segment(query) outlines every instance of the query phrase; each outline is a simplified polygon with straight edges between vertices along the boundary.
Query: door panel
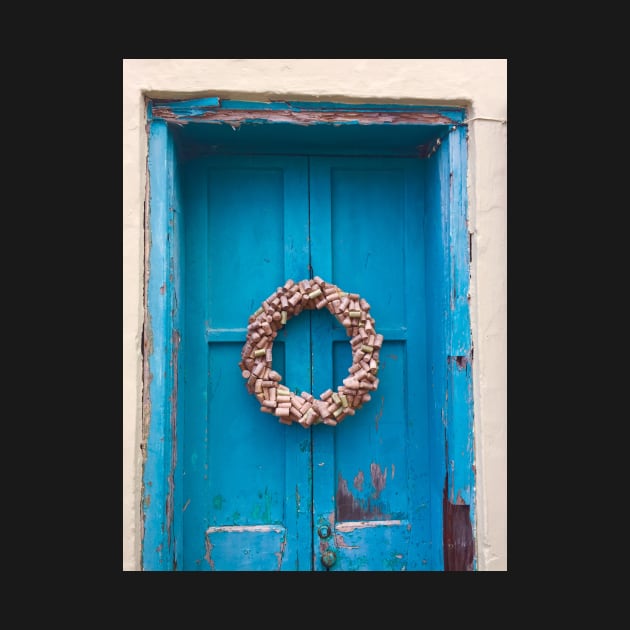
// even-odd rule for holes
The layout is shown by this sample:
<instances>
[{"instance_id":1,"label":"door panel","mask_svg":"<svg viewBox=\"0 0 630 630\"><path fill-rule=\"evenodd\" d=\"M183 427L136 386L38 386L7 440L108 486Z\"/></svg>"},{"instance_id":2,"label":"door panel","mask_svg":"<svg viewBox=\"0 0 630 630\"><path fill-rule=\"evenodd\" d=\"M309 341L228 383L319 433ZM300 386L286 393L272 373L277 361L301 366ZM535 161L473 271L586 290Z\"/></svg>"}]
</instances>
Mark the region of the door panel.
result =
<instances>
[{"instance_id":1,"label":"door panel","mask_svg":"<svg viewBox=\"0 0 630 630\"><path fill-rule=\"evenodd\" d=\"M185 388L183 558L184 570L309 570L311 561L311 526L310 433L294 430L261 413L256 398L247 394L238 366L249 315L288 277L305 276L308 268L308 231L307 165L305 159L221 157L204 159L188 166L185 179L187 218ZM291 335L279 336L274 345L274 366L290 382L310 384L309 351L309 320L297 318L289 323Z\"/></svg>"},{"instance_id":2,"label":"door panel","mask_svg":"<svg viewBox=\"0 0 630 630\"><path fill-rule=\"evenodd\" d=\"M383 158L311 158L311 228L313 272L345 290L358 293L369 302L377 329L385 338L380 354L379 387L361 410L331 431L322 426L313 427L315 519L319 526L330 525L332 536L318 541L314 569L326 570L316 557L331 549L337 559L331 570L421 570L430 568L427 383L425 343L422 163L418 160ZM314 355L314 393L341 384L351 363L346 334L334 318L322 319L313 336L317 341L317 351Z\"/></svg>"},{"instance_id":3,"label":"door panel","mask_svg":"<svg viewBox=\"0 0 630 630\"><path fill-rule=\"evenodd\" d=\"M222 157L203 158L187 164L185 178L187 247L186 280L184 499L184 570L431 570L426 346L424 298L423 165L420 160L389 158ZM247 394L238 366L249 315L288 278L298 280L316 275L369 301L378 332L386 338L380 353L379 386L368 403L336 427L320 425L308 429L280 424L275 417L261 412L256 397ZM274 340L273 365L289 388L311 391L315 396L342 383L353 360L346 331L329 312L309 310L290 320ZM335 562L328 568L321 562L326 550L334 553Z\"/></svg>"}]
</instances>

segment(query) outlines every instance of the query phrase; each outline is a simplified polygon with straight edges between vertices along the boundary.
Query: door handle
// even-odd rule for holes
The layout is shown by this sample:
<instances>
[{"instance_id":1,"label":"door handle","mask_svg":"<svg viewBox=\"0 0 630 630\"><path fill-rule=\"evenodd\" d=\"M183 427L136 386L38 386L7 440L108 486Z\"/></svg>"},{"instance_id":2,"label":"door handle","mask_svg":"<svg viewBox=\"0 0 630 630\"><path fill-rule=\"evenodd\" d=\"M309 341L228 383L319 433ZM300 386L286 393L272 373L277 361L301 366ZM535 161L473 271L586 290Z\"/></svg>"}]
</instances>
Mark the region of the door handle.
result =
<instances>
[{"instance_id":1,"label":"door handle","mask_svg":"<svg viewBox=\"0 0 630 630\"><path fill-rule=\"evenodd\" d=\"M323 565L327 568L332 567L335 563L337 558L335 551L331 549L328 549L322 553L321 557L321 561Z\"/></svg>"}]
</instances>

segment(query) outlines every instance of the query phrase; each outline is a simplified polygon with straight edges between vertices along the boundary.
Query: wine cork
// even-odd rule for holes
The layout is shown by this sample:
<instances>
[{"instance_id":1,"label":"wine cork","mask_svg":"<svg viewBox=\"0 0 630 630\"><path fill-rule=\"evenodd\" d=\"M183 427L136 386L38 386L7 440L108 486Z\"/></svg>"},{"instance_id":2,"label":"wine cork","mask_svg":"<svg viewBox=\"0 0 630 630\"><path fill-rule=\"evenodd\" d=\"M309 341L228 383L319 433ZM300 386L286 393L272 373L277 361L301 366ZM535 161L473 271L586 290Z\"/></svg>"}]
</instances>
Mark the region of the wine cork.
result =
<instances>
[{"instance_id":1,"label":"wine cork","mask_svg":"<svg viewBox=\"0 0 630 630\"><path fill-rule=\"evenodd\" d=\"M306 411L306 412L303 417L304 424L308 425L309 427L312 423L316 414L312 407Z\"/></svg>"}]
</instances>

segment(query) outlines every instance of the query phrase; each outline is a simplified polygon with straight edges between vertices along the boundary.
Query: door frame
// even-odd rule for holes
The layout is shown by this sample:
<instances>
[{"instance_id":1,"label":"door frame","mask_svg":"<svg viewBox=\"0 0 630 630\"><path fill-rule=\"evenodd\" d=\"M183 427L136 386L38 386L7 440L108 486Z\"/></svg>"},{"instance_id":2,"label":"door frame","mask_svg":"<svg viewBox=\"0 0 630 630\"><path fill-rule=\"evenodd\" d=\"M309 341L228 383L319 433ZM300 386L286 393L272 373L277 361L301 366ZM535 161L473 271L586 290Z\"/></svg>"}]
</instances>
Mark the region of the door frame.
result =
<instances>
[{"instance_id":1,"label":"door frame","mask_svg":"<svg viewBox=\"0 0 630 630\"><path fill-rule=\"evenodd\" d=\"M434 237L427 239L427 256L433 273L427 276L432 341L429 348L432 376L431 431L432 471L444 479L441 514L433 510L433 531L442 531L442 544L434 546L446 571L475 570L475 486L473 432L472 336L470 323L469 294L471 244L467 218L467 128L465 108L403 105L290 102L240 102L209 98L173 101L146 98L148 152L145 209L142 435L142 570L177 570L181 549L182 512L181 481L181 444L178 440L178 419L183 417L182 397L178 395L181 368L183 284L182 275L184 254L178 155L173 130L183 125L222 124L236 128L243 124L326 126L362 125L372 128L385 125L409 128L428 127L428 141L416 147L416 157L429 160L427 167L432 184L428 196L427 232Z\"/></svg>"}]
</instances>

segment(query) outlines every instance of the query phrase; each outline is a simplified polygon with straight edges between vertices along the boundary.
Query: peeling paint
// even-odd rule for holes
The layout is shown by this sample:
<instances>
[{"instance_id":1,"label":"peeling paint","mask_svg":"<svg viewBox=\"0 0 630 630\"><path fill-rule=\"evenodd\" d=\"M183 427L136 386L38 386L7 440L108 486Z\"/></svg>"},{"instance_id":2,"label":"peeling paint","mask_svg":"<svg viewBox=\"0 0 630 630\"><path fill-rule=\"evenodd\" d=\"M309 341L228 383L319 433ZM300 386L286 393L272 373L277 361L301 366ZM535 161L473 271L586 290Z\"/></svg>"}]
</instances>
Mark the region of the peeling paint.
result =
<instances>
[{"instance_id":1,"label":"peeling paint","mask_svg":"<svg viewBox=\"0 0 630 630\"><path fill-rule=\"evenodd\" d=\"M280 571L281 569L282 563L284 556L284 552L285 554L287 540L286 539L286 532L285 530L285 534L282 540L280 551L275 553L275 554L277 558L277 570Z\"/></svg>"},{"instance_id":2,"label":"peeling paint","mask_svg":"<svg viewBox=\"0 0 630 630\"><path fill-rule=\"evenodd\" d=\"M212 555L213 546L212 544L207 533L206 532L205 542L205 546L206 552L204 557L210 566L212 571L216 571Z\"/></svg>"},{"instance_id":3,"label":"peeling paint","mask_svg":"<svg viewBox=\"0 0 630 630\"><path fill-rule=\"evenodd\" d=\"M166 498L166 516L167 536L169 547L173 548L173 540L172 533L174 514L174 496L175 488L174 477L177 460L177 409L178 387L178 353L181 336L177 329L172 332L172 354L173 376L173 386L170 398L171 407L170 412L171 446L171 465L167 480L168 484L168 492Z\"/></svg>"},{"instance_id":4,"label":"peeling paint","mask_svg":"<svg viewBox=\"0 0 630 630\"><path fill-rule=\"evenodd\" d=\"M381 470L380 466L375 463L371 463L370 468L371 476L372 480L372 484L375 490L372 496L376 499L379 497L386 484L387 474L387 468L385 468L384 474Z\"/></svg>"},{"instance_id":5,"label":"peeling paint","mask_svg":"<svg viewBox=\"0 0 630 630\"><path fill-rule=\"evenodd\" d=\"M335 546L339 549L360 549L359 545L350 545L346 543L344 538L339 533L335 532L334 536Z\"/></svg>"},{"instance_id":6,"label":"peeling paint","mask_svg":"<svg viewBox=\"0 0 630 630\"><path fill-rule=\"evenodd\" d=\"M399 519L390 519L388 520L356 521L348 521L336 524L336 532L351 532L357 529L361 529L379 527L383 527L401 526L404 522ZM408 529L411 529L411 523L408 524Z\"/></svg>"},{"instance_id":7,"label":"peeling paint","mask_svg":"<svg viewBox=\"0 0 630 630\"><path fill-rule=\"evenodd\" d=\"M356 498L349 489L347 480L339 473L335 505L336 503L337 521L354 521L373 520L387 518L387 515L383 513L385 506L377 500L386 483L387 473L387 468L383 474L378 464L372 463L370 467L372 484L374 490L371 495L365 498ZM362 473L361 470L355 479Z\"/></svg>"},{"instance_id":8,"label":"peeling paint","mask_svg":"<svg viewBox=\"0 0 630 630\"><path fill-rule=\"evenodd\" d=\"M464 356L457 356L455 358L457 366L461 369L465 369L467 365L468 361L468 357Z\"/></svg>"},{"instance_id":9,"label":"peeling paint","mask_svg":"<svg viewBox=\"0 0 630 630\"><path fill-rule=\"evenodd\" d=\"M360 470L358 474L355 476L354 481L354 486L359 492L363 492L364 475L363 471Z\"/></svg>"},{"instance_id":10,"label":"peeling paint","mask_svg":"<svg viewBox=\"0 0 630 630\"><path fill-rule=\"evenodd\" d=\"M242 124L254 122L265 123L289 123L301 125L311 125L324 123L333 124L361 124L365 125L382 124L402 125L406 124L419 125L452 125L455 121L442 114L416 111L412 112L392 111L347 111L341 110L315 111L243 109L225 110L210 109L192 116L186 113L179 114L170 107L154 104L152 114L154 118L158 118L181 125L193 121L197 123L222 123L231 125L235 130Z\"/></svg>"},{"instance_id":11,"label":"peeling paint","mask_svg":"<svg viewBox=\"0 0 630 630\"><path fill-rule=\"evenodd\" d=\"M229 526L212 526L206 529L206 537L213 533L234 532L258 532L269 533L267 532L281 533L285 531L284 527L271 525L254 525L250 526L244 525L233 525Z\"/></svg>"},{"instance_id":12,"label":"peeling paint","mask_svg":"<svg viewBox=\"0 0 630 630\"><path fill-rule=\"evenodd\" d=\"M443 516L444 526L443 533L444 555L444 571L473 571L474 544L472 528L470 517L470 506L464 503L460 496L455 504L450 501L447 496L448 478L447 474L443 496Z\"/></svg>"},{"instance_id":13,"label":"peeling paint","mask_svg":"<svg viewBox=\"0 0 630 630\"><path fill-rule=\"evenodd\" d=\"M150 262L151 232L148 228L149 222L150 179L149 172L149 152L147 152L145 167L145 197L143 218L144 248L144 268L143 289L144 301L143 305L144 317L142 332L141 348L143 367L142 390L142 413L141 424L142 430L140 444L143 472L147 459L147 443L151 414L151 404L150 389L152 380L149 359L153 352L153 338L151 317L146 300L148 293L149 276L151 267ZM143 474L140 492L140 512L143 516L140 520L140 545L144 548L145 526L145 510L150 504L150 495L145 496L146 490ZM150 131L147 124L146 131L148 136Z\"/></svg>"}]
</instances>

